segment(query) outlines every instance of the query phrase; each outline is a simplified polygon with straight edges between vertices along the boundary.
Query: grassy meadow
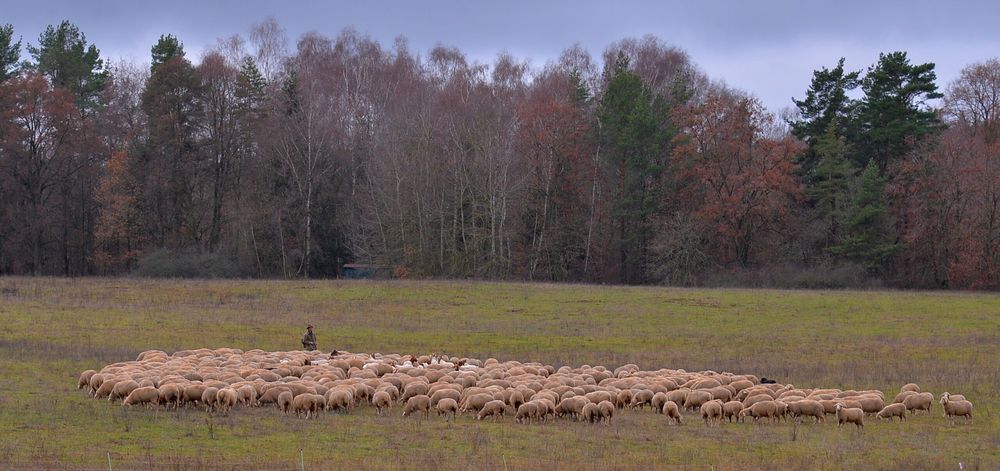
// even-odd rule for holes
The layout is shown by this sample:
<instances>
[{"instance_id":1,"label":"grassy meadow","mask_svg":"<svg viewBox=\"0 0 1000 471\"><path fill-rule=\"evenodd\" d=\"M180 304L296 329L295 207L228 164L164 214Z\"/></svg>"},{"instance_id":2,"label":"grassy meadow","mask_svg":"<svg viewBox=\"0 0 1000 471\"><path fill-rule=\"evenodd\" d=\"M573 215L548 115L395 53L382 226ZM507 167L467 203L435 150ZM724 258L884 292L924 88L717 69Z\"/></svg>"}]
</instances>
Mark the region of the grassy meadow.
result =
<instances>
[{"instance_id":1,"label":"grassy meadow","mask_svg":"<svg viewBox=\"0 0 1000 471\"><path fill-rule=\"evenodd\" d=\"M1000 469L1000 295L941 292L725 290L445 281L218 281L192 280L0 278L0 469L107 469L109 456L115 469L308 469L836 469L959 469ZM226 418L197 411L125 411L75 389L78 372L134 358L139 351L226 347L295 350L306 323L314 323L321 350L452 355L542 362L558 366L638 364L642 369L675 368L750 373L805 387L884 390L890 401L903 383L916 382L926 391L962 393L975 403L975 421L949 423L936 402L932 413L899 424L868 419L863 433L837 428L835 419L824 424L726 424L708 429L690 415L680 428L649 412L621 412L610 427L564 421L532 426L516 425L509 416L501 423L481 423L464 416L452 424L430 418L377 417L371 407L309 421L283 416L272 408L232 411Z\"/></svg>"}]
</instances>

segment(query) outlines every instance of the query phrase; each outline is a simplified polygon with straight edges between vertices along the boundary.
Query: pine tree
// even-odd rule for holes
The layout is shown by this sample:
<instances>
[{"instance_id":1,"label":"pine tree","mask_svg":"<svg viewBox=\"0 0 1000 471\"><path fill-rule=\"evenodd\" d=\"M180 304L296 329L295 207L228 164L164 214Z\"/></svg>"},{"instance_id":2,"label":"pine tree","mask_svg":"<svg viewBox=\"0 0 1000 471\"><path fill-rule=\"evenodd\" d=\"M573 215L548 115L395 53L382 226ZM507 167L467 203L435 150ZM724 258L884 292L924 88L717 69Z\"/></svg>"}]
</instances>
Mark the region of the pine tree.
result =
<instances>
[{"instance_id":1,"label":"pine tree","mask_svg":"<svg viewBox=\"0 0 1000 471\"><path fill-rule=\"evenodd\" d=\"M652 92L639 76L629 70L629 57L620 51L598 110L600 137L609 150L605 154L617 185L613 207L613 215L618 226L620 255L620 282L635 283L644 281L645 252L651 234L650 219L658 206L657 184L665 164L665 144L670 140L663 122L668 113L665 100Z\"/></svg>"},{"instance_id":2,"label":"pine tree","mask_svg":"<svg viewBox=\"0 0 1000 471\"><path fill-rule=\"evenodd\" d=\"M572 89L571 101L576 107L581 108L585 106L590 99L590 93L587 86L582 77L582 75L579 70L574 69L570 74L570 81Z\"/></svg>"},{"instance_id":3,"label":"pine tree","mask_svg":"<svg viewBox=\"0 0 1000 471\"><path fill-rule=\"evenodd\" d=\"M54 86L70 90L76 98L78 107L85 112L94 110L99 104L100 95L110 78L110 72L105 69L98 49L93 45L87 45L86 38L77 27L68 21L64 21L57 27L50 25L40 34L38 46L29 45L28 49L35 61L34 68L49 79Z\"/></svg>"},{"instance_id":4,"label":"pine tree","mask_svg":"<svg viewBox=\"0 0 1000 471\"><path fill-rule=\"evenodd\" d=\"M16 74L17 67L20 57L21 41L13 42L13 26L8 24L0 28L0 83L2 83Z\"/></svg>"},{"instance_id":5,"label":"pine tree","mask_svg":"<svg viewBox=\"0 0 1000 471\"><path fill-rule=\"evenodd\" d=\"M155 72L157 67L176 57L185 58L185 53L182 43L171 33L166 35L161 35L157 43L151 49L152 62L151 63L151 72Z\"/></svg>"},{"instance_id":6,"label":"pine tree","mask_svg":"<svg viewBox=\"0 0 1000 471\"><path fill-rule=\"evenodd\" d=\"M934 111L925 104L928 100L942 98L942 94L937 91L934 63L911 65L905 52L882 53L878 63L870 67L861 84L866 96L860 105L859 115L861 131L858 141L858 164L866 165L869 158L875 160L883 176L889 163L904 156L918 138L928 135L939 129L940 123Z\"/></svg>"},{"instance_id":7,"label":"pine tree","mask_svg":"<svg viewBox=\"0 0 1000 471\"><path fill-rule=\"evenodd\" d=\"M811 183L805 192L815 211L816 217L825 222L827 232L824 245L828 246L839 239L842 231L842 222L846 217L851 204L850 197L850 184L857 171L848 158L849 148L845 138L837 135L839 123L835 120L830 122L825 133L815 141L816 166L812 173Z\"/></svg>"},{"instance_id":8,"label":"pine tree","mask_svg":"<svg viewBox=\"0 0 1000 471\"><path fill-rule=\"evenodd\" d=\"M813 177L813 171L819 163L817 152L817 143L825 134L833 123L837 124L833 130L836 136L847 137L853 133L852 129L855 124L856 101L848 97L848 93L859 86L859 71L844 72L844 58L840 58L836 67L831 70L824 68L813 72L813 78L804 100L793 100L799 111L800 119L790 123L793 135L804 141L809 145L800 162L800 168L808 183Z\"/></svg>"},{"instance_id":9,"label":"pine tree","mask_svg":"<svg viewBox=\"0 0 1000 471\"><path fill-rule=\"evenodd\" d=\"M870 274L877 274L882 271L893 254L901 248L887 235L891 227L891 220L884 199L883 193L885 181L881 175L877 163L873 160L868 165L860 177L858 189L846 225L847 237L843 242L828 249L830 253L844 256L860 263Z\"/></svg>"}]
</instances>

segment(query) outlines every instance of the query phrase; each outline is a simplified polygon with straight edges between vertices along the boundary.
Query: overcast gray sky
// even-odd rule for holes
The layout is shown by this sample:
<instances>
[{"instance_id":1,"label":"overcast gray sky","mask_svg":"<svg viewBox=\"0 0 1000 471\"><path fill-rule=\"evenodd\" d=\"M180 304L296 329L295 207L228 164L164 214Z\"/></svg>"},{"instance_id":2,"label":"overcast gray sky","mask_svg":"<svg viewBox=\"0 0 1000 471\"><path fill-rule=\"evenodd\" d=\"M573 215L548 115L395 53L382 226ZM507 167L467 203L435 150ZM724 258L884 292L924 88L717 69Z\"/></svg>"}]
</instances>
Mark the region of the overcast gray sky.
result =
<instances>
[{"instance_id":1,"label":"overcast gray sky","mask_svg":"<svg viewBox=\"0 0 1000 471\"><path fill-rule=\"evenodd\" d=\"M906 50L914 63L935 62L942 90L968 64L1000 55L1000 1L856 1L790 1L766 0L678 2L666 1L415 1L245 1L181 0L150 2L118 0L81 1L71 0L24 2L5 0L0 23L13 23L16 34L33 43L45 26L67 19L76 24L107 58L130 58L147 63L150 47L162 33L173 33L183 41L191 57L197 58L203 48L220 38L245 33L251 24L273 15L287 31L291 44L304 32L314 30L333 37L349 25L390 47L395 36L406 36L413 51L425 52L438 43L459 48L474 60L489 62L502 50L541 66L577 41L597 57L608 44L622 38L653 34L687 51L708 76L757 95L773 111L791 105L791 96L802 98L814 68L833 65L843 55L851 68L861 69L876 61L880 51Z\"/></svg>"}]
</instances>

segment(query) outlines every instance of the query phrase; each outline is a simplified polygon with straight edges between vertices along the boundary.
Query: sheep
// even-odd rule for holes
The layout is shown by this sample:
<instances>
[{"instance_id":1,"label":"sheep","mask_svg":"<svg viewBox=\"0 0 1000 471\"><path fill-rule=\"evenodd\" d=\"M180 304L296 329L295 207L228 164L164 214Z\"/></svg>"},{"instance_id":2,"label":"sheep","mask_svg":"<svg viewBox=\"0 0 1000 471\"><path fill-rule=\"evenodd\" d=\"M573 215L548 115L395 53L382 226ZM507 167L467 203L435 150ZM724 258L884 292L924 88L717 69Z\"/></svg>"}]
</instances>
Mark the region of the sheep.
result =
<instances>
[{"instance_id":1,"label":"sheep","mask_svg":"<svg viewBox=\"0 0 1000 471\"><path fill-rule=\"evenodd\" d=\"M109 402L113 402L118 399L124 399L133 391L139 387L139 384L135 381L131 380L127 380L115 383L108 397Z\"/></svg>"},{"instance_id":2,"label":"sheep","mask_svg":"<svg viewBox=\"0 0 1000 471\"><path fill-rule=\"evenodd\" d=\"M961 416L966 418L967 421L971 421L973 405L970 401L964 400L953 400L954 396L949 395L945 395L940 400L945 416L953 421L955 417Z\"/></svg>"},{"instance_id":3,"label":"sheep","mask_svg":"<svg viewBox=\"0 0 1000 471\"><path fill-rule=\"evenodd\" d=\"M670 419L674 421L677 425L681 425L682 421L679 409L676 403L672 401L665 402L661 411L662 414L665 415Z\"/></svg>"},{"instance_id":4,"label":"sheep","mask_svg":"<svg viewBox=\"0 0 1000 471\"><path fill-rule=\"evenodd\" d=\"M919 386L913 383L908 383L901 387L900 392L907 392L909 391L918 393L921 392Z\"/></svg>"},{"instance_id":5,"label":"sheep","mask_svg":"<svg viewBox=\"0 0 1000 471\"><path fill-rule=\"evenodd\" d=\"M377 415L381 416L385 412L390 412L392 405L392 397L386 390L380 390L375 392L372 398L372 403L376 409Z\"/></svg>"},{"instance_id":6,"label":"sheep","mask_svg":"<svg viewBox=\"0 0 1000 471\"><path fill-rule=\"evenodd\" d=\"M647 389L643 389L635 392L632 396L630 404L629 404L632 409L636 409L637 408L642 409L645 405L650 404L654 396L653 391Z\"/></svg>"},{"instance_id":7,"label":"sheep","mask_svg":"<svg viewBox=\"0 0 1000 471\"><path fill-rule=\"evenodd\" d=\"M932 410L933 396L930 392L922 392L906 397L903 403L908 411L915 415L918 410L923 410L929 413Z\"/></svg>"},{"instance_id":8,"label":"sheep","mask_svg":"<svg viewBox=\"0 0 1000 471\"><path fill-rule=\"evenodd\" d=\"M98 373L94 370L86 370L80 374L78 381L77 389L82 389L90 386L90 382L93 376Z\"/></svg>"},{"instance_id":9,"label":"sheep","mask_svg":"<svg viewBox=\"0 0 1000 471\"><path fill-rule=\"evenodd\" d=\"M717 399L726 402L732 399L735 393L729 388L725 386L716 386L707 390L712 394L712 399Z\"/></svg>"},{"instance_id":10,"label":"sheep","mask_svg":"<svg viewBox=\"0 0 1000 471\"><path fill-rule=\"evenodd\" d=\"M278 407L281 412L287 415L290 410L293 398L293 396L291 392L287 390L283 390L277 395L276 402Z\"/></svg>"},{"instance_id":11,"label":"sheep","mask_svg":"<svg viewBox=\"0 0 1000 471\"><path fill-rule=\"evenodd\" d=\"M443 398L437 402L436 409L439 416L444 414L447 423L450 415L450 420L454 420L455 416L458 411L458 405L457 401L451 398Z\"/></svg>"},{"instance_id":12,"label":"sheep","mask_svg":"<svg viewBox=\"0 0 1000 471\"><path fill-rule=\"evenodd\" d=\"M965 401L967 400L964 395L958 394L951 394L948 392L944 392L941 396L942 398L946 397L950 399L948 400L955 401Z\"/></svg>"},{"instance_id":13,"label":"sheep","mask_svg":"<svg viewBox=\"0 0 1000 471\"><path fill-rule=\"evenodd\" d=\"M583 421L590 423L597 423L601 418L601 413L598 405L592 402L588 402L582 409L580 416Z\"/></svg>"},{"instance_id":14,"label":"sheep","mask_svg":"<svg viewBox=\"0 0 1000 471\"><path fill-rule=\"evenodd\" d=\"M196 404L202 402L202 396L207 387L199 383L190 385L184 387L183 392L183 402L188 403L192 403Z\"/></svg>"},{"instance_id":15,"label":"sheep","mask_svg":"<svg viewBox=\"0 0 1000 471\"><path fill-rule=\"evenodd\" d=\"M141 404L157 406L159 402L159 393L156 387L141 387L132 390L122 403L122 408L127 408L132 405L137 405Z\"/></svg>"},{"instance_id":16,"label":"sheep","mask_svg":"<svg viewBox=\"0 0 1000 471\"><path fill-rule=\"evenodd\" d=\"M882 397L870 395L866 395L858 399L861 404L864 411L869 414L877 414L885 406L885 402Z\"/></svg>"},{"instance_id":17,"label":"sheep","mask_svg":"<svg viewBox=\"0 0 1000 471\"><path fill-rule=\"evenodd\" d=\"M517 408L515 415L515 423L525 423L530 424L532 420L538 416L538 404L534 402L526 402Z\"/></svg>"},{"instance_id":18,"label":"sheep","mask_svg":"<svg viewBox=\"0 0 1000 471\"><path fill-rule=\"evenodd\" d=\"M322 396L309 393L303 393L292 398L290 409L299 418L303 412L304 413L307 420L316 415L319 411L319 403L322 402ZM319 401L318 403L315 396L319 396Z\"/></svg>"},{"instance_id":19,"label":"sheep","mask_svg":"<svg viewBox=\"0 0 1000 471\"><path fill-rule=\"evenodd\" d=\"M863 417L864 419L864 411L859 408L847 408L842 404L838 404L836 407L836 413L838 420L838 427L842 427L846 423L852 423L856 425L856 428L860 430L864 428Z\"/></svg>"},{"instance_id":20,"label":"sheep","mask_svg":"<svg viewBox=\"0 0 1000 471\"><path fill-rule=\"evenodd\" d=\"M904 391L897 394L894 398L893 403L903 403L906 397L917 394L917 392L911 391Z\"/></svg>"},{"instance_id":21,"label":"sheep","mask_svg":"<svg viewBox=\"0 0 1000 471\"><path fill-rule=\"evenodd\" d=\"M487 403L495 399L492 395L484 393L475 394L465 398L460 404L462 413L470 411L477 412Z\"/></svg>"},{"instance_id":22,"label":"sheep","mask_svg":"<svg viewBox=\"0 0 1000 471\"><path fill-rule=\"evenodd\" d=\"M327 391L325 398L325 406L327 410L338 411L346 413L350 410L354 402L354 396L351 389L332 389Z\"/></svg>"},{"instance_id":23,"label":"sheep","mask_svg":"<svg viewBox=\"0 0 1000 471\"><path fill-rule=\"evenodd\" d=\"M706 426L710 426L712 422L717 424L720 423L723 417L723 401L716 399L715 400L709 401L703 404L700 409L701 410L701 414Z\"/></svg>"},{"instance_id":24,"label":"sheep","mask_svg":"<svg viewBox=\"0 0 1000 471\"><path fill-rule=\"evenodd\" d=\"M242 404L247 407L255 406L257 402L257 392L252 386L248 385L244 385L237 389L238 397L238 402Z\"/></svg>"},{"instance_id":25,"label":"sheep","mask_svg":"<svg viewBox=\"0 0 1000 471\"><path fill-rule=\"evenodd\" d=\"M905 420L907 410L904 404L900 403L894 403L886 406L880 411L877 413L876 417L880 419L887 419L891 421L893 417L899 417L901 421Z\"/></svg>"},{"instance_id":26,"label":"sheep","mask_svg":"<svg viewBox=\"0 0 1000 471\"><path fill-rule=\"evenodd\" d=\"M439 389L433 392L430 396L431 400L431 407L435 407L440 400L446 398L450 398L456 401L461 400L461 392L455 389Z\"/></svg>"},{"instance_id":27,"label":"sheep","mask_svg":"<svg viewBox=\"0 0 1000 471\"><path fill-rule=\"evenodd\" d=\"M163 384L158 390L159 397L158 402L169 408L171 407L175 409L178 407L183 399L183 392L177 384Z\"/></svg>"},{"instance_id":28,"label":"sheep","mask_svg":"<svg viewBox=\"0 0 1000 471\"><path fill-rule=\"evenodd\" d=\"M606 425L610 425L615 412L615 408L613 403L607 400L604 400L597 404L599 414L601 419Z\"/></svg>"},{"instance_id":29,"label":"sheep","mask_svg":"<svg viewBox=\"0 0 1000 471\"><path fill-rule=\"evenodd\" d=\"M654 411L658 411L662 410L662 406L667 400L667 394L663 392L656 392L653 396L650 403Z\"/></svg>"},{"instance_id":30,"label":"sheep","mask_svg":"<svg viewBox=\"0 0 1000 471\"><path fill-rule=\"evenodd\" d=\"M237 404L238 400L238 395L235 389L229 388L223 388L218 391L216 398L215 405L221 412L225 414Z\"/></svg>"},{"instance_id":31,"label":"sheep","mask_svg":"<svg viewBox=\"0 0 1000 471\"><path fill-rule=\"evenodd\" d=\"M257 400L259 404L277 404L279 395L283 392L287 392L292 395L291 391L287 388L283 387L273 387L269 389L260 394Z\"/></svg>"},{"instance_id":32,"label":"sheep","mask_svg":"<svg viewBox=\"0 0 1000 471\"><path fill-rule=\"evenodd\" d=\"M735 419L738 423L740 420L739 413L743 408L743 404L739 401L732 400L724 403L723 406L723 416L731 423Z\"/></svg>"},{"instance_id":33,"label":"sheep","mask_svg":"<svg viewBox=\"0 0 1000 471\"><path fill-rule=\"evenodd\" d=\"M778 405L775 400L757 402L748 407L745 407L739 414L739 418L743 418L749 416L754 418L754 424L758 422L760 418L769 418L772 422L778 418Z\"/></svg>"},{"instance_id":34,"label":"sheep","mask_svg":"<svg viewBox=\"0 0 1000 471\"><path fill-rule=\"evenodd\" d=\"M693 390L688 393L684 403L684 408L694 411L700 408L705 403L713 399L711 392L704 390Z\"/></svg>"},{"instance_id":35,"label":"sheep","mask_svg":"<svg viewBox=\"0 0 1000 471\"><path fill-rule=\"evenodd\" d=\"M428 395L429 385L420 381L418 382L413 382L409 383L403 388L403 392L400 401L405 403L410 398L414 396L421 395Z\"/></svg>"},{"instance_id":36,"label":"sheep","mask_svg":"<svg viewBox=\"0 0 1000 471\"><path fill-rule=\"evenodd\" d=\"M425 418L429 416L430 408L430 397L426 395L420 394L409 398L406 403L403 410L402 415L404 417L414 412L420 411L424 413Z\"/></svg>"},{"instance_id":37,"label":"sheep","mask_svg":"<svg viewBox=\"0 0 1000 471\"><path fill-rule=\"evenodd\" d=\"M494 422L499 418L502 419L506 409L506 403L502 400L494 400L485 404L480 410L476 420L482 420L487 417L492 417Z\"/></svg>"},{"instance_id":38,"label":"sheep","mask_svg":"<svg viewBox=\"0 0 1000 471\"><path fill-rule=\"evenodd\" d=\"M807 399L800 400L788 403L788 410L792 417L797 419L799 417L813 417L816 423L825 422L825 407L818 401Z\"/></svg>"},{"instance_id":39,"label":"sheep","mask_svg":"<svg viewBox=\"0 0 1000 471\"><path fill-rule=\"evenodd\" d=\"M216 405L216 400L219 389L215 387L207 387L202 394L201 401L205 406L207 412L212 412Z\"/></svg>"}]
</instances>

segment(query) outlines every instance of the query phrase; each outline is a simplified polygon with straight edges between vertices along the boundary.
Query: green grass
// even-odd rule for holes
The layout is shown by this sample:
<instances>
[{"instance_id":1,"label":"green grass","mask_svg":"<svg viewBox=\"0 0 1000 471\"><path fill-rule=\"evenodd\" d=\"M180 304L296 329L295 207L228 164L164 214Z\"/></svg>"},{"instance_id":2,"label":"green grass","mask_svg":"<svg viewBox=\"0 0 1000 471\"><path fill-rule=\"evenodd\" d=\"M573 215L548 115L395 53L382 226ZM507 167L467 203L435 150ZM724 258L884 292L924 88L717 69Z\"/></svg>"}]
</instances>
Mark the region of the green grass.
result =
<instances>
[{"instance_id":1,"label":"green grass","mask_svg":"<svg viewBox=\"0 0 1000 471\"><path fill-rule=\"evenodd\" d=\"M308 469L441 469L577 469L689 467L693 469L955 469L1000 468L1000 295L923 292L708 290L476 282L254 281L162 281L119 279L0 279L0 468L106 468L109 452L115 469L160 468L298 469L301 449ZM644 369L675 368L753 373L804 387L876 388L892 396L903 383L916 382L928 391L962 393L975 403L975 422L951 424L935 411L902 424L868 421L862 435L831 424L726 425L709 429L688 418L689 424L676 428L650 412L623 412L611 427L566 422L537 426L483 423L461 416L457 423L375 416L370 408L308 421L285 417L271 409L241 410L214 419L196 410L127 412L74 389L79 371L133 358L141 350L221 347L295 350L306 322L316 323L320 348L352 351L449 355L545 362L557 366L637 364Z\"/></svg>"}]
</instances>

